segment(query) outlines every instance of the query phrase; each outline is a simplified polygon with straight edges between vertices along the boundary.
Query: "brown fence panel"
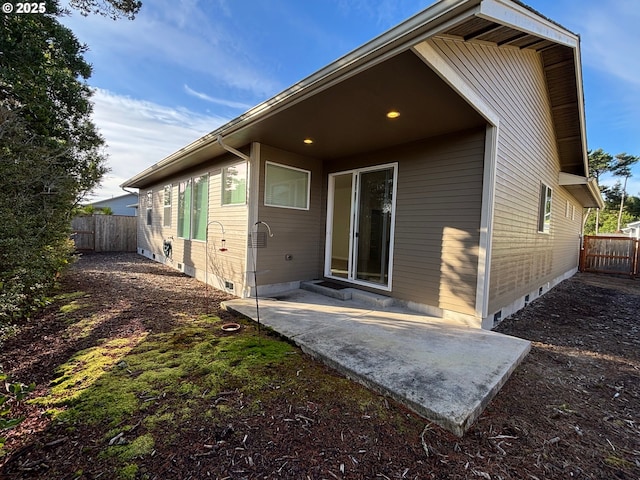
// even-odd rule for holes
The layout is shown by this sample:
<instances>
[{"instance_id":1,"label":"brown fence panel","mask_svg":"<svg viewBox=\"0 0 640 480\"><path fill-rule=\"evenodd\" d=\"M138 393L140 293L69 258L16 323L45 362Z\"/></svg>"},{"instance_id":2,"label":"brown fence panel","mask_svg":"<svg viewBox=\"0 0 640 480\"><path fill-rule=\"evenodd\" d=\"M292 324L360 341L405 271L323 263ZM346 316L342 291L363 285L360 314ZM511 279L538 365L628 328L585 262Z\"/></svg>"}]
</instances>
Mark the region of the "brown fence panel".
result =
<instances>
[{"instance_id":1,"label":"brown fence panel","mask_svg":"<svg viewBox=\"0 0 640 480\"><path fill-rule=\"evenodd\" d=\"M72 228L74 235L74 239L77 250L92 250L98 252L132 252L136 251L137 243L137 217L112 215L93 215L91 216L82 216L74 218L72 222Z\"/></svg>"},{"instance_id":2,"label":"brown fence panel","mask_svg":"<svg viewBox=\"0 0 640 480\"><path fill-rule=\"evenodd\" d=\"M580 271L600 273L627 274L634 276L638 275L638 248L639 240L627 237L611 236L585 236L583 240L583 246L580 258Z\"/></svg>"},{"instance_id":3,"label":"brown fence panel","mask_svg":"<svg viewBox=\"0 0 640 480\"><path fill-rule=\"evenodd\" d=\"M83 251L93 251L95 248L95 216L78 216L72 219L72 227L73 235L72 237L74 241L76 250Z\"/></svg>"}]
</instances>

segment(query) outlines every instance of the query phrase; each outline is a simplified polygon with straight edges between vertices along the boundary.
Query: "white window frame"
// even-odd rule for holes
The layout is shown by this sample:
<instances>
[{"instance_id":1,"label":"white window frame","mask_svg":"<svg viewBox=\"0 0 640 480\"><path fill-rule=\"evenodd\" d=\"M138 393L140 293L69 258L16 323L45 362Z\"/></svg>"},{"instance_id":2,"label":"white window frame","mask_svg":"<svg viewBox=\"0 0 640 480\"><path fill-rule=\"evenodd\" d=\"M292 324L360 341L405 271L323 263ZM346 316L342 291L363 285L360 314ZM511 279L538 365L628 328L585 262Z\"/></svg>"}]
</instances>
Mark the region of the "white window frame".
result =
<instances>
[{"instance_id":1,"label":"white window frame","mask_svg":"<svg viewBox=\"0 0 640 480\"><path fill-rule=\"evenodd\" d=\"M203 173L205 174L195 176L191 178L192 193L191 195L190 238L192 241L206 242L207 234L208 217L209 209L210 178L209 173ZM196 179L200 179L202 178L206 178L206 199L203 206L206 210L204 227L205 229L204 234L204 238L195 238L194 232L195 228L196 208Z\"/></svg>"},{"instance_id":2,"label":"white window frame","mask_svg":"<svg viewBox=\"0 0 640 480\"><path fill-rule=\"evenodd\" d=\"M552 188L541 181L539 195L540 195L539 202L538 223L537 227L539 232L537 233L550 234L551 230L551 225L553 205L553 199Z\"/></svg>"},{"instance_id":3,"label":"white window frame","mask_svg":"<svg viewBox=\"0 0 640 480\"><path fill-rule=\"evenodd\" d=\"M222 174L221 197L221 205L224 207L229 207L245 205L247 204L248 180L249 176L248 174L249 172L248 163L245 161L226 166L222 168ZM235 203L225 203L226 184L227 170L230 168L236 167L239 165L245 165L245 188L244 201Z\"/></svg>"},{"instance_id":4,"label":"white window frame","mask_svg":"<svg viewBox=\"0 0 640 480\"><path fill-rule=\"evenodd\" d=\"M178 194L177 217L177 221L176 230L178 238L187 239L187 240L191 238L191 205L193 193L192 178L188 178L178 182ZM181 221L180 215L181 211L180 204L180 199L181 189L184 184L184 193L188 187L189 191L189 204L183 206L183 221ZM189 216L186 228L186 236L184 231L180 232L181 225L184 225L184 218L187 214Z\"/></svg>"},{"instance_id":5,"label":"white window frame","mask_svg":"<svg viewBox=\"0 0 640 480\"><path fill-rule=\"evenodd\" d=\"M173 188L172 184L164 185L163 194L163 227L171 227L172 219L172 200Z\"/></svg>"},{"instance_id":6,"label":"white window frame","mask_svg":"<svg viewBox=\"0 0 640 480\"><path fill-rule=\"evenodd\" d=\"M264 198L264 205L268 207L302 210L308 211L310 207L311 174L311 171L304 169L269 161L265 161L265 175ZM306 174L306 186L305 207L299 207L287 205L280 205L267 202L268 194L268 173L270 165L289 170L300 172Z\"/></svg>"},{"instance_id":7,"label":"white window frame","mask_svg":"<svg viewBox=\"0 0 640 480\"><path fill-rule=\"evenodd\" d=\"M146 224L147 226L151 226L153 221L152 214L153 216L153 191L149 189L146 193Z\"/></svg>"}]
</instances>

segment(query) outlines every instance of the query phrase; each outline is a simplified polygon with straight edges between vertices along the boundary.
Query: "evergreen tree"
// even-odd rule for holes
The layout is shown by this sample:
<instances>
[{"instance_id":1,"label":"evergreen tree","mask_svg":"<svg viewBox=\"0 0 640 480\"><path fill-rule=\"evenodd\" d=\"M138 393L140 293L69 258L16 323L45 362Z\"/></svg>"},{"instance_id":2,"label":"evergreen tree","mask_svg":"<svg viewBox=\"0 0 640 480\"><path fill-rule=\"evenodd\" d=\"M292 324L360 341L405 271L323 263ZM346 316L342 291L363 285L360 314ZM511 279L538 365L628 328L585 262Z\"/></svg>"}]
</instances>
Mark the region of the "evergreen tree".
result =
<instances>
[{"instance_id":1,"label":"evergreen tree","mask_svg":"<svg viewBox=\"0 0 640 480\"><path fill-rule=\"evenodd\" d=\"M39 304L58 273L68 263L71 250L69 240L71 215L75 206L84 195L97 186L107 170L103 139L92 122L91 89L87 83L92 67L82 58L88 47L80 44L72 32L57 20L65 12L56 0L47 0L46 13L30 14L5 14L0 17L0 213L0 323L22 315ZM140 8L140 2L128 0L72 0L70 5L79 9L85 14L95 12L113 17L133 18Z\"/></svg>"}]
</instances>

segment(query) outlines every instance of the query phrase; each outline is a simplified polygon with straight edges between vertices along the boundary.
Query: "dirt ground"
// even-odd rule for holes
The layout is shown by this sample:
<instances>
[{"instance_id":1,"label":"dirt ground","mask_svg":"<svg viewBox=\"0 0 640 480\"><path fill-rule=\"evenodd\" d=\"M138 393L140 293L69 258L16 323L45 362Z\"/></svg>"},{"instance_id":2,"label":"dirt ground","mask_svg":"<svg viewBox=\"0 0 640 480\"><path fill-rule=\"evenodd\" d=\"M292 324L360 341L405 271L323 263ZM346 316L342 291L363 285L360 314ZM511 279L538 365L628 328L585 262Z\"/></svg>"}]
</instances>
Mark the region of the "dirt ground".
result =
<instances>
[{"instance_id":1,"label":"dirt ground","mask_svg":"<svg viewBox=\"0 0 640 480\"><path fill-rule=\"evenodd\" d=\"M530 353L463 439L452 435L393 402L348 381L300 353L294 371L279 372L290 380L274 387L258 402L259 408L243 409L248 399L229 391L224 399L233 408L223 421L212 421L206 414L214 407L211 400L192 403L194 414L186 421L167 425L162 437L156 437L153 451L130 460L138 466L127 478L116 458L101 454L109 440L107 426L53 423L44 408L24 401L14 410L27 418L18 428L7 432L6 454L0 457L0 478L94 479L129 478L164 479L502 479L640 479L640 280L579 273L498 326L498 331L533 341ZM0 352L0 366L15 380L38 385L31 399L48 393L56 368L76 352L113 338L125 338L147 332L167 332L203 313L214 313L226 320L234 319L218 307L225 296L182 274L133 254L85 254L62 280L61 292L83 291L91 301L94 326L88 335L73 335L55 303L21 325L17 335L5 341Z\"/></svg>"}]
</instances>

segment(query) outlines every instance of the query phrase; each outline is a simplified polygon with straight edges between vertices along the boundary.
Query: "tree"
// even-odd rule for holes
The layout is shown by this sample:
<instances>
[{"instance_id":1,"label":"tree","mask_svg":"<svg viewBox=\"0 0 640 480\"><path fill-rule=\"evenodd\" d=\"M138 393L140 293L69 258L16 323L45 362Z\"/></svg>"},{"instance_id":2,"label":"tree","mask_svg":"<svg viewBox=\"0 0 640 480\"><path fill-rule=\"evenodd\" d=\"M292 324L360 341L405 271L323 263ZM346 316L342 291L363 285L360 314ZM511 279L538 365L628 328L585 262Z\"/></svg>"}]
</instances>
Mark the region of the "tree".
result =
<instances>
[{"instance_id":1,"label":"tree","mask_svg":"<svg viewBox=\"0 0 640 480\"><path fill-rule=\"evenodd\" d=\"M621 225L624 206L626 191L627 180L632 176L631 167L640 160L640 157L629 155L625 153L620 153L615 156L615 161L611 169L611 171L615 176L624 177L624 183L622 188L622 192L617 223L617 231L621 231Z\"/></svg>"},{"instance_id":2,"label":"tree","mask_svg":"<svg viewBox=\"0 0 640 480\"><path fill-rule=\"evenodd\" d=\"M115 19L124 17L133 20L142 6L142 2L135 0L70 0L71 7L76 9L86 16L92 13L103 15Z\"/></svg>"},{"instance_id":3,"label":"tree","mask_svg":"<svg viewBox=\"0 0 640 480\"><path fill-rule=\"evenodd\" d=\"M599 181L601 175L610 171L612 166L613 158L609 153L605 152L600 148L594 151L590 150L588 152L588 157L589 171L592 177L596 179L598 185L600 185ZM600 211L598 208L596 212L595 233L598 233L600 221ZM601 193L605 187L600 186ZM590 209L587 213L587 219L591 210Z\"/></svg>"},{"instance_id":4,"label":"tree","mask_svg":"<svg viewBox=\"0 0 640 480\"><path fill-rule=\"evenodd\" d=\"M19 316L38 306L60 270L68 263L71 250L69 240L71 216L75 206L85 194L97 186L107 170L105 165L104 142L91 120L92 105L90 100L92 92L86 81L91 74L91 66L82 58L88 47L80 44L72 32L58 21L57 17L65 13L57 0L47 0L45 14L6 14L0 17L0 190L3 194L0 198L0 264L0 323ZM140 2L128 0L71 0L71 6L78 8L85 14L96 11L104 15L133 17L140 9Z\"/></svg>"}]
</instances>

